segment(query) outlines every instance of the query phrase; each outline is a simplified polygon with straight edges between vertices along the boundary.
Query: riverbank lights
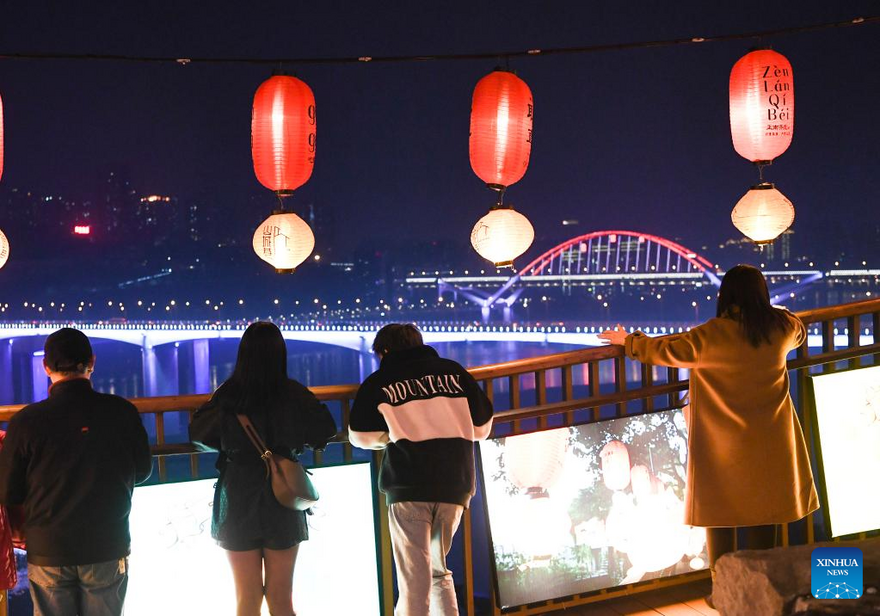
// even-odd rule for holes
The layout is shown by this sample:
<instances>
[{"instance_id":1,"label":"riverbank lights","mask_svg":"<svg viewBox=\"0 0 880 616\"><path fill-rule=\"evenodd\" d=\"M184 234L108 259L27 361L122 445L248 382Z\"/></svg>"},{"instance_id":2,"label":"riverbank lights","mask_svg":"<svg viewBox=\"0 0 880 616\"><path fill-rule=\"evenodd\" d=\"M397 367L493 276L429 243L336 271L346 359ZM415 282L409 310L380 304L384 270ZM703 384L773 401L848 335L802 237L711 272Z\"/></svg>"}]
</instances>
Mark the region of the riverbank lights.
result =
<instances>
[{"instance_id":1,"label":"riverbank lights","mask_svg":"<svg viewBox=\"0 0 880 616\"><path fill-rule=\"evenodd\" d=\"M792 67L786 57L767 48L750 52L737 61L730 74L729 91L729 107L731 134L735 150L746 159L760 165L768 164L787 150L792 141L794 124L794 96Z\"/></svg>"},{"instance_id":2,"label":"riverbank lights","mask_svg":"<svg viewBox=\"0 0 880 616\"><path fill-rule=\"evenodd\" d=\"M0 269L4 266L8 260L9 256L9 243L7 238L4 233L0 229Z\"/></svg>"},{"instance_id":3,"label":"riverbank lights","mask_svg":"<svg viewBox=\"0 0 880 616\"><path fill-rule=\"evenodd\" d=\"M531 495L535 493L544 493L555 485L562 475L569 438L569 429L555 429L546 431L514 436L505 442L505 466L510 480L519 488Z\"/></svg>"},{"instance_id":4,"label":"riverbank lights","mask_svg":"<svg viewBox=\"0 0 880 616\"><path fill-rule=\"evenodd\" d=\"M741 198L734 208L731 214L731 219L735 227L747 237L757 244L770 243L789 228L795 219L795 212L793 204L780 192L775 188L774 184L765 182L754 186Z\"/></svg>"},{"instance_id":5,"label":"riverbank lights","mask_svg":"<svg viewBox=\"0 0 880 616\"><path fill-rule=\"evenodd\" d=\"M492 209L476 223L471 232L471 243L476 252L486 259L492 262L497 267L512 267L514 259L523 254L531 245L535 237L534 229L529 220L510 206L500 206Z\"/></svg>"},{"instance_id":6,"label":"riverbank lights","mask_svg":"<svg viewBox=\"0 0 880 616\"><path fill-rule=\"evenodd\" d=\"M627 446L622 441L612 440L603 447L600 452L600 458L603 480L606 487L612 490L624 490L630 483L631 476L630 469L630 458Z\"/></svg>"},{"instance_id":7,"label":"riverbank lights","mask_svg":"<svg viewBox=\"0 0 880 616\"><path fill-rule=\"evenodd\" d=\"M256 230L253 237L253 249L259 257L270 264L280 273L292 273L296 267L306 260L313 250L315 245L315 239L312 230L304 220L292 212L277 211L264 221Z\"/></svg>"},{"instance_id":8,"label":"riverbank lights","mask_svg":"<svg viewBox=\"0 0 880 616\"><path fill-rule=\"evenodd\" d=\"M308 85L295 77L284 75L274 75L260 85L254 97L252 115L251 136L252 154L255 173L260 183L282 197L288 196L310 178L314 166L316 142L316 111L314 94Z\"/></svg>"},{"instance_id":9,"label":"riverbank lights","mask_svg":"<svg viewBox=\"0 0 880 616\"><path fill-rule=\"evenodd\" d=\"M469 145L470 160L473 171L492 189L501 192L508 186L520 180L527 169L531 152L533 117L533 101L532 94L527 84L512 72L497 69L477 82L473 95L471 113Z\"/></svg>"}]
</instances>

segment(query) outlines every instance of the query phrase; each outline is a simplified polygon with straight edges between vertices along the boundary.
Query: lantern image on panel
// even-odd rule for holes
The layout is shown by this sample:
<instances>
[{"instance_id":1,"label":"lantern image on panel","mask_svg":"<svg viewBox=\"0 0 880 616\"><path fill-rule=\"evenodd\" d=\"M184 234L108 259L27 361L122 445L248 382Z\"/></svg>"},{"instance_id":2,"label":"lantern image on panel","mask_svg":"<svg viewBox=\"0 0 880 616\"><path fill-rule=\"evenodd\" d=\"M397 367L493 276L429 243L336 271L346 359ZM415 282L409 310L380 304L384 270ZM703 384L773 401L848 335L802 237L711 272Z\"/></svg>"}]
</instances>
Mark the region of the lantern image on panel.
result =
<instances>
[{"instance_id":1,"label":"lantern image on panel","mask_svg":"<svg viewBox=\"0 0 880 616\"><path fill-rule=\"evenodd\" d=\"M526 499L521 502L524 531L524 549L533 558L528 564L532 567L548 566L551 557L564 547L571 544L571 521L563 506L552 499L549 492L559 481L563 473L570 435L569 429L562 428L506 438L504 458L508 477L514 485L524 491Z\"/></svg>"},{"instance_id":2,"label":"lantern image on panel","mask_svg":"<svg viewBox=\"0 0 880 616\"><path fill-rule=\"evenodd\" d=\"M513 260L524 253L531 246L535 235L534 230L528 218L516 211L510 206L502 206L493 208L474 225L471 234L471 244L478 254L491 262L497 267L513 267Z\"/></svg>"},{"instance_id":3,"label":"lantern image on panel","mask_svg":"<svg viewBox=\"0 0 880 616\"><path fill-rule=\"evenodd\" d=\"M789 228L794 221L795 213L793 204L780 192L775 188L774 184L765 182L754 186L741 198L734 208L731 214L731 219L735 227L747 237L757 244L770 243Z\"/></svg>"},{"instance_id":4,"label":"lantern image on panel","mask_svg":"<svg viewBox=\"0 0 880 616\"><path fill-rule=\"evenodd\" d=\"M633 493L637 499L644 499L657 494L661 492L663 488L662 482L644 465L636 465L631 468L630 476L632 489Z\"/></svg>"},{"instance_id":5,"label":"lantern image on panel","mask_svg":"<svg viewBox=\"0 0 880 616\"><path fill-rule=\"evenodd\" d=\"M628 450L626 446L623 442L616 440L612 440L604 446L600 452L600 457L603 481L607 488L614 490L624 490L630 483L631 474L630 471L630 458Z\"/></svg>"},{"instance_id":6,"label":"lantern image on panel","mask_svg":"<svg viewBox=\"0 0 880 616\"><path fill-rule=\"evenodd\" d=\"M543 492L551 488L558 482L563 470L569 438L569 429L556 429L511 437L505 443L505 464L510 480L519 488L524 490L528 493Z\"/></svg>"},{"instance_id":7,"label":"lantern image on panel","mask_svg":"<svg viewBox=\"0 0 880 616\"><path fill-rule=\"evenodd\" d=\"M497 69L477 82L473 95L470 126L469 150L471 165L475 173L491 188L500 192L522 178L528 166L531 149L533 118L533 101L532 94L527 84L512 72Z\"/></svg>"},{"instance_id":8,"label":"lantern image on panel","mask_svg":"<svg viewBox=\"0 0 880 616\"><path fill-rule=\"evenodd\" d=\"M548 567L553 556L574 545L571 532L572 522L563 504L555 501L545 495L531 498L522 503L522 512L521 517L523 529L521 544L524 553L528 554L532 558L528 561L527 566L534 569Z\"/></svg>"},{"instance_id":9,"label":"lantern image on panel","mask_svg":"<svg viewBox=\"0 0 880 616\"><path fill-rule=\"evenodd\" d=\"M9 256L10 248L8 240L4 233L0 229L0 269L4 266L8 260Z\"/></svg>"},{"instance_id":10,"label":"lantern image on panel","mask_svg":"<svg viewBox=\"0 0 880 616\"><path fill-rule=\"evenodd\" d=\"M280 273L291 273L310 255L314 248L315 242L314 234L306 222L294 213L279 211L274 213L259 226L253 236L253 249L259 257L270 264Z\"/></svg>"},{"instance_id":11,"label":"lantern image on panel","mask_svg":"<svg viewBox=\"0 0 880 616\"><path fill-rule=\"evenodd\" d=\"M253 163L256 176L260 183L282 197L288 196L310 178L314 166L316 142L316 111L314 95L309 86L297 78L286 75L275 75L259 86L254 98L252 114L251 137Z\"/></svg>"},{"instance_id":12,"label":"lantern image on panel","mask_svg":"<svg viewBox=\"0 0 880 616\"><path fill-rule=\"evenodd\" d=\"M729 108L732 139L735 150L746 159L757 164L768 164L787 150L792 141L794 125L794 95L792 66L784 56L767 48L748 53L735 64L730 74L729 91Z\"/></svg>"}]
</instances>

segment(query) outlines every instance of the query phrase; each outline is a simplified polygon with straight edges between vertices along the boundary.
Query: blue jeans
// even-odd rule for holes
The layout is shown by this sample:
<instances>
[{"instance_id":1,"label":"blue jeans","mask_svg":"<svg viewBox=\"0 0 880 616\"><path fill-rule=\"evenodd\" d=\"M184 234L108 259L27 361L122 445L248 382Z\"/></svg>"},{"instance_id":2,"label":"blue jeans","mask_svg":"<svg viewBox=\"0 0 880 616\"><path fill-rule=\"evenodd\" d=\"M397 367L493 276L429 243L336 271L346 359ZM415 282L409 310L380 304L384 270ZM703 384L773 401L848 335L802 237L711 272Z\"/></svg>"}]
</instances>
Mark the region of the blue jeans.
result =
<instances>
[{"instance_id":1,"label":"blue jeans","mask_svg":"<svg viewBox=\"0 0 880 616\"><path fill-rule=\"evenodd\" d=\"M34 616L121 616L123 609L123 605L128 583L128 557L116 560L79 566L48 566L28 565L28 575L31 595L34 606Z\"/></svg>"}]
</instances>

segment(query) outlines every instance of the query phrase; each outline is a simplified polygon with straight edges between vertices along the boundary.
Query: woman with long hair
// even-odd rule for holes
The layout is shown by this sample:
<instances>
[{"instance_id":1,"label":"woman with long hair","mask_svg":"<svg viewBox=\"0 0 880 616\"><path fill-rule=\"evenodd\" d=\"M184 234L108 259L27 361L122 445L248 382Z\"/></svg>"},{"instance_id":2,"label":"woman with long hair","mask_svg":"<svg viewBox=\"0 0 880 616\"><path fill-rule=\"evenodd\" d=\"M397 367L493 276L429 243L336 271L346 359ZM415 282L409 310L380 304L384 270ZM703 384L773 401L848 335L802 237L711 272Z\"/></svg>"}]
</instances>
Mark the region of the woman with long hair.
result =
<instances>
[{"instance_id":1,"label":"woman with long hair","mask_svg":"<svg viewBox=\"0 0 880 616\"><path fill-rule=\"evenodd\" d=\"M819 507L804 437L790 394L786 360L788 353L806 342L806 328L795 315L771 305L765 279L757 268L739 264L725 274L719 291L717 317L683 334L652 338L639 331L629 336L620 326L599 335L606 343L624 346L628 357L645 363L690 369L690 400L685 524L706 527L710 569L714 578L715 563L720 556L735 549L736 527L744 527L745 549L764 549L774 547L776 525L799 520Z\"/></svg>"},{"instance_id":2,"label":"woman with long hair","mask_svg":"<svg viewBox=\"0 0 880 616\"><path fill-rule=\"evenodd\" d=\"M308 446L321 450L336 433L336 425L330 413L307 388L287 375L287 349L280 330L273 323L257 322L250 325L242 336L233 373L217 390L209 401L196 412L190 427L190 439L202 449L220 451L217 467L220 472L213 503L212 536L226 552L234 577L238 616L259 615L264 596L272 616L293 616L292 581L299 543L308 539L306 513L285 508L274 497L263 461L237 418L238 414L245 414L271 452L293 459Z\"/></svg>"}]
</instances>

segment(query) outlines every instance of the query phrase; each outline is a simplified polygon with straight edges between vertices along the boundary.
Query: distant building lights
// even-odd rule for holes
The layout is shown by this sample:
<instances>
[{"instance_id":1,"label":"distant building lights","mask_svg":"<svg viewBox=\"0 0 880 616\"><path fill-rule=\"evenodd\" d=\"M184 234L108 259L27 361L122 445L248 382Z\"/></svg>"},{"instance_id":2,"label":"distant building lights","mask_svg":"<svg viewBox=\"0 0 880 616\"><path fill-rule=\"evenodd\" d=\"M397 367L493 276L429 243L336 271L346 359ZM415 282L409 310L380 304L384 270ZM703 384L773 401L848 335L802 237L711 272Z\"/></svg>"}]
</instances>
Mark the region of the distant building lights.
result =
<instances>
[{"instance_id":1,"label":"distant building lights","mask_svg":"<svg viewBox=\"0 0 880 616\"><path fill-rule=\"evenodd\" d=\"M90 225L75 225L73 231L75 235L90 235L91 231L90 229Z\"/></svg>"}]
</instances>

